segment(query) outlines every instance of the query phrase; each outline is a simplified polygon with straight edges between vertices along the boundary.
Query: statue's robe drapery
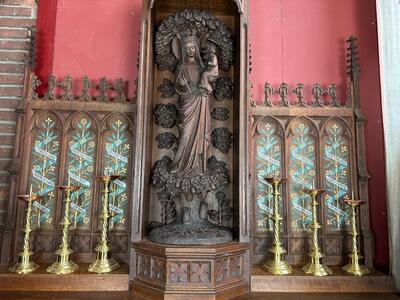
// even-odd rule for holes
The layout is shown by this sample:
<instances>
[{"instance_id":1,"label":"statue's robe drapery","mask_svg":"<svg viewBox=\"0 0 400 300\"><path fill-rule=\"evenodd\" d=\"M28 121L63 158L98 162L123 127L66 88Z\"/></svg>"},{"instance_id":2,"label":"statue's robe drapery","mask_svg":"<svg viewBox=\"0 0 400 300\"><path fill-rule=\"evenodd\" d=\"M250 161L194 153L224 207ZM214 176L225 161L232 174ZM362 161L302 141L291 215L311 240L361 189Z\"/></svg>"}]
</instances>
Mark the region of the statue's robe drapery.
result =
<instances>
[{"instance_id":1,"label":"statue's robe drapery","mask_svg":"<svg viewBox=\"0 0 400 300\"><path fill-rule=\"evenodd\" d=\"M207 162L210 139L210 134L211 126L209 104L209 95L201 88L199 88L202 70L199 64L195 61L187 61L183 63L176 79L176 90L179 95L179 107L180 119L179 132L180 136L177 151L172 164L172 172L182 177L205 174L207 169ZM182 78L187 78L188 84L183 86L179 84Z\"/></svg>"}]
</instances>

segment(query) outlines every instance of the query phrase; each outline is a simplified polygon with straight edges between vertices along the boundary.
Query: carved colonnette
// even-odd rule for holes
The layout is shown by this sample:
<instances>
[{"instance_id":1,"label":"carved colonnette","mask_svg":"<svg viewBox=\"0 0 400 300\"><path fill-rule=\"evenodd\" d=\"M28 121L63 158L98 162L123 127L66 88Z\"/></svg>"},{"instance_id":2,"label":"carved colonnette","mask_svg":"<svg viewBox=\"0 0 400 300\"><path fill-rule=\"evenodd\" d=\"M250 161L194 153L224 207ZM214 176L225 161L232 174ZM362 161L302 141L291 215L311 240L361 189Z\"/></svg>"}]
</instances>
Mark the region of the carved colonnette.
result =
<instances>
[{"instance_id":1,"label":"carved colonnette","mask_svg":"<svg viewBox=\"0 0 400 300\"><path fill-rule=\"evenodd\" d=\"M369 176L366 170L363 121L365 121L360 109L358 52L355 38L351 37L348 41L348 72L349 78L347 90L348 96L346 100L341 100L337 96L335 83L324 87L317 83L308 89L300 83L290 88L285 82L274 88L268 81L265 85L265 100L261 103L252 102L251 117L252 135L251 139L252 151L251 173L253 210L252 264L259 264L265 260L267 250L272 241L269 217L271 208L270 186L262 179L267 175L278 175L288 178L288 183L284 186L282 212L285 217L283 232L283 241L288 252L287 261L292 264L304 264L311 242L309 227L311 215L308 197L302 192L304 188L322 188L326 190L322 197L321 213L323 226L321 237L323 248L326 255L325 262L331 265L340 265L347 262L347 255L351 250L351 239L349 234L350 216L348 209L342 200L353 196L366 200L367 204L361 208L361 238L366 264L371 267L373 256L373 237L370 230L367 185Z\"/></svg>"},{"instance_id":2,"label":"carved colonnette","mask_svg":"<svg viewBox=\"0 0 400 300\"><path fill-rule=\"evenodd\" d=\"M110 209L115 213L110 225L112 250L121 261L128 262L131 190L133 186L133 172L134 130L136 114L135 102L125 96L126 84L122 79L112 82L103 77L97 83L91 82L87 76L80 80L75 80L70 76L58 81L53 75L49 76L47 87L43 90L40 82L34 73L28 73L25 97L19 109L17 155L14 161L14 167L17 173L11 195L26 194L31 189L33 193L43 196L43 200L34 204L34 214L32 220L34 231L31 238L32 249L36 254L36 261L46 263L54 261L54 252L59 242L61 229L59 225L62 214L62 194L56 187L64 184L69 180L73 183L82 187L72 200L72 225L71 244L78 262L91 262L95 254L94 250L100 233L100 224L98 218L101 208L101 192L100 182L95 178L105 172L118 174L123 177L113 186ZM10 237L7 248L9 262L14 261L16 253L20 248L23 219L23 206L17 202L16 197L12 197L9 204L15 211L8 216L12 230L8 233Z\"/></svg>"}]
</instances>

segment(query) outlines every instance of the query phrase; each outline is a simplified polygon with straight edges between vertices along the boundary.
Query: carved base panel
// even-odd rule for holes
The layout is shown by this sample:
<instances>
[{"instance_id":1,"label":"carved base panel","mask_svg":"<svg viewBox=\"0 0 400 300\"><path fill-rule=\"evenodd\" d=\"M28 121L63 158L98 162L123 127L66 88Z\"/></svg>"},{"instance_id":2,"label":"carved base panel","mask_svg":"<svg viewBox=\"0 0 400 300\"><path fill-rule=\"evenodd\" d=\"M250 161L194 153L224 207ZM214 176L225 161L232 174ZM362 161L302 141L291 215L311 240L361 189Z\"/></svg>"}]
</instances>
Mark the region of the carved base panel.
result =
<instances>
[{"instance_id":1,"label":"carved base panel","mask_svg":"<svg viewBox=\"0 0 400 300\"><path fill-rule=\"evenodd\" d=\"M340 293L369 293L394 293L393 278L384 274L374 270L369 274L365 276L354 276L350 275L339 266L329 266L333 272L333 276L310 276L301 271L301 266L293 266L293 273L287 276L276 276L266 272L261 266L253 266L251 270L251 292L292 293L327 293L331 292Z\"/></svg>"},{"instance_id":2,"label":"carved base panel","mask_svg":"<svg viewBox=\"0 0 400 300\"><path fill-rule=\"evenodd\" d=\"M124 264L116 271L106 274L101 274L89 273L87 270L89 264L79 264L79 269L74 273L62 275L50 274L45 271L49 264L39 264L39 268L34 273L22 275L8 272L8 266L0 266L0 291L39 292L64 292L77 291L84 292L95 291L99 292L124 291L129 291L129 274L128 265Z\"/></svg>"},{"instance_id":3,"label":"carved base panel","mask_svg":"<svg viewBox=\"0 0 400 300\"><path fill-rule=\"evenodd\" d=\"M176 246L156 244L148 241L134 243L133 247L135 252L134 259L135 268L134 272L133 289L135 295L144 299L188 299L189 296L193 299L230 299L249 292L248 255L248 244L234 242L222 245L208 246Z\"/></svg>"}]
</instances>

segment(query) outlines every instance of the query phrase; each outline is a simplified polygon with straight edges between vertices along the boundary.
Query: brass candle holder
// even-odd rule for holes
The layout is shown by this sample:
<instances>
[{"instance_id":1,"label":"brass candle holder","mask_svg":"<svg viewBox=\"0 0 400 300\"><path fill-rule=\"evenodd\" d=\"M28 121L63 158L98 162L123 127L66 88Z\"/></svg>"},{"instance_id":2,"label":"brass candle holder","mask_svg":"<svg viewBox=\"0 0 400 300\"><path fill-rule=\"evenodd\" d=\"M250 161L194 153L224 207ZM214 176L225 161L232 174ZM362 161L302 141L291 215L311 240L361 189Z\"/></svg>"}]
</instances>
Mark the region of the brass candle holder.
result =
<instances>
[{"instance_id":1,"label":"brass candle holder","mask_svg":"<svg viewBox=\"0 0 400 300\"><path fill-rule=\"evenodd\" d=\"M101 239L96 248L97 254L96 259L88 268L88 272L99 273L107 273L116 270L120 267L119 263L111 257L110 248L108 237L110 218L111 220L112 216L109 211L109 196L110 186L113 181L120 177L117 175L105 175L98 178L104 183L103 210L101 217Z\"/></svg>"},{"instance_id":2,"label":"brass candle holder","mask_svg":"<svg viewBox=\"0 0 400 300\"><path fill-rule=\"evenodd\" d=\"M10 267L9 270L11 272L21 274L27 274L31 273L36 270L40 266L33 261L29 258L34 254L30 249L29 244L29 240L30 232L33 231L31 227L32 209L32 202L41 199L41 197L37 195L18 195L17 197L21 200L27 202L28 206L26 212L26 222L24 230L25 234L24 233L23 250L18 253L19 258L19 262Z\"/></svg>"},{"instance_id":3,"label":"brass candle holder","mask_svg":"<svg viewBox=\"0 0 400 300\"><path fill-rule=\"evenodd\" d=\"M309 253L310 258L311 262L304 266L302 269L303 272L314 276L323 276L332 275L333 273L330 268L323 264L322 259L324 256L320 249L318 241L318 229L323 228L318 222L317 205L318 205L317 201L317 197L324 192L324 190L318 189L305 189L304 192L310 195L312 199L312 223L310 227L312 231L313 235L312 243L313 241L312 249Z\"/></svg>"},{"instance_id":4,"label":"brass candle holder","mask_svg":"<svg viewBox=\"0 0 400 300\"><path fill-rule=\"evenodd\" d=\"M357 214L356 212L357 206L361 206L360 205L365 202L361 200L354 200L354 196L352 200L348 199L342 200L351 207L351 221L352 229L351 233L352 237L352 252L348 256L350 259L349 263L342 268L347 272L357 276L362 276L370 273L371 271L365 266L360 264L359 262L363 257L358 250L357 241L357 237L359 234L356 224L356 218Z\"/></svg>"},{"instance_id":5,"label":"brass candle holder","mask_svg":"<svg viewBox=\"0 0 400 300\"><path fill-rule=\"evenodd\" d=\"M58 274L67 274L75 272L79 267L77 264L70 259L70 256L73 252L69 244L69 231L71 223L70 219L70 215L71 193L72 193L80 189L80 186L72 186L69 184L66 186L59 186L58 188L62 190L66 195L65 199L65 203L64 218L60 223L63 227L62 234L62 239L58 249L55 253L58 257L56 262L49 266L46 271L49 273Z\"/></svg>"},{"instance_id":6,"label":"brass candle holder","mask_svg":"<svg viewBox=\"0 0 400 300\"><path fill-rule=\"evenodd\" d=\"M280 194L279 189L282 183L286 182L285 178L268 177L264 179L273 186L272 194L274 199L274 203L273 214L271 217L273 224L273 238L272 247L267 250L271 253L270 258L266 262L263 267L267 271L275 275L286 275L292 273L292 269L285 259L285 255L287 252L282 245L283 245L280 235L280 229L281 223L284 218L279 214L279 203L281 192Z\"/></svg>"}]
</instances>

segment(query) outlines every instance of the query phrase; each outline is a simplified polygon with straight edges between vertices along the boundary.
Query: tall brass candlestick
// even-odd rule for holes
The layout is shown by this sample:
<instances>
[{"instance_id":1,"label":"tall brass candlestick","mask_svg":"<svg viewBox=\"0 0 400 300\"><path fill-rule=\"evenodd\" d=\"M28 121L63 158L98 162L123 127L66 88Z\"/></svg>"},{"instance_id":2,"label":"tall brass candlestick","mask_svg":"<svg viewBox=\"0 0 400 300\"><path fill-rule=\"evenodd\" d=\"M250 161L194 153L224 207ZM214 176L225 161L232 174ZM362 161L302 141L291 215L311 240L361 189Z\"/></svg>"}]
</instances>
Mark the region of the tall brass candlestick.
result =
<instances>
[{"instance_id":1,"label":"tall brass candlestick","mask_svg":"<svg viewBox=\"0 0 400 300\"><path fill-rule=\"evenodd\" d=\"M75 272L79 267L77 264L70 259L70 255L74 252L70 249L69 240L69 231L71 223L70 220L70 213L71 193L72 193L80 189L80 186L72 186L69 184L66 186L59 186L59 190L60 189L66 194L64 216L63 220L59 223L63 226L62 239L58 249L55 253L58 257L57 256L57 261L47 268L47 273L60 274L67 274Z\"/></svg>"},{"instance_id":2,"label":"tall brass candlestick","mask_svg":"<svg viewBox=\"0 0 400 300\"><path fill-rule=\"evenodd\" d=\"M23 250L18 253L19 258L19 262L10 267L9 270L11 272L21 274L27 274L32 272L36 270L39 266L34 261L30 260L30 256L34 253L30 250L29 243L29 237L32 230L31 226L32 210L32 202L41 199L41 197L36 195L18 195L17 197L23 201L27 201L28 205L26 213L26 222L24 232Z\"/></svg>"},{"instance_id":3,"label":"tall brass candlestick","mask_svg":"<svg viewBox=\"0 0 400 300\"><path fill-rule=\"evenodd\" d=\"M347 272L357 276L362 276L370 273L371 271L365 266L360 264L358 261L364 257L359 253L357 243L357 237L359 234L356 224L356 217L357 215L356 210L357 206L358 206L365 202L361 200L345 199L344 202L351 207L351 212L352 216L351 220L352 228L351 236L352 234L352 252L347 256L350 258L350 262L342 268Z\"/></svg>"},{"instance_id":4,"label":"tall brass candlestick","mask_svg":"<svg viewBox=\"0 0 400 300\"><path fill-rule=\"evenodd\" d=\"M118 269L120 266L117 261L112 258L110 252L110 247L108 239L109 225L109 221L112 216L109 211L109 196L110 186L113 181L120 177L117 175L106 175L104 176L100 176L99 178L104 184L105 189L103 199L103 210L102 214L100 218L102 223L101 226L101 239L99 243L96 247L97 254L96 259L88 268L88 272L99 273L106 273L111 272Z\"/></svg>"},{"instance_id":5,"label":"tall brass candlestick","mask_svg":"<svg viewBox=\"0 0 400 300\"><path fill-rule=\"evenodd\" d=\"M273 177L269 177L264 179L273 186L272 194L274 198L274 203L273 214L271 218L273 223L273 240L272 247L267 250L271 253L271 256L267 262L263 266L265 270L275 275L283 275L290 274L293 270L285 260L285 255L287 252L282 245L280 234L280 226L283 219L279 213L279 201L281 193L279 191L280 185L287 180Z\"/></svg>"},{"instance_id":6,"label":"tall brass candlestick","mask_svg":"<svg viewBox=\"0 0 400 300\"><path fill-rule=\"evenodd\" d=\"M313 242L312 249L309 253L310 258L311 262L304 266L302 269L306 274L317 276L325 276L333 274L332 270L322 263L322 259L324 256L319 247L318 240L318 229L323 227L318 223L317 204L318 206L317 200L317 196L323 193L325 190L317 189L312 189L305 189L304 192L310 195L312 199L313 218L311 226L310 225L313 235Z\"/></svg>"}]
</instances>

